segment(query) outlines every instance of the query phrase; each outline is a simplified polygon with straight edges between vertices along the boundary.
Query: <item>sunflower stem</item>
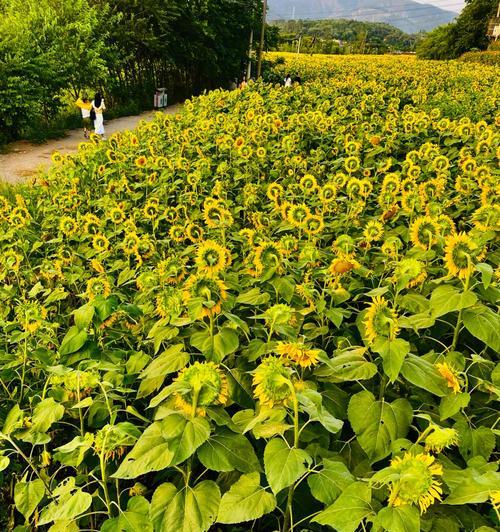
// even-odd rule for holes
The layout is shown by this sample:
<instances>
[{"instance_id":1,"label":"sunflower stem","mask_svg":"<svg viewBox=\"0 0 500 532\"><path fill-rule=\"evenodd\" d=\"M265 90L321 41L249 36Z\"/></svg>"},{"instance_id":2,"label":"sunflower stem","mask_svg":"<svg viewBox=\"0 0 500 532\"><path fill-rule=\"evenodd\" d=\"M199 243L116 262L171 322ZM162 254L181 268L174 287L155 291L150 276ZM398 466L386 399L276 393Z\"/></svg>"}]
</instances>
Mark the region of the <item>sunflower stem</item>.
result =
<instances>
[{"instance_id":1,"label":"sunflower stem","mask_svg":"<svg viewBox=\"0 0 500 532\"><path fill-rule=\"evenodd\" d=\"M293 402L294 416L294 442L293 447L298 449L299 443L299 405L295 389L291 381L287 381L287 384L291 392ZM295 485L293 484L289 487L283 528L283 532L288 532L293 530L293 519L292 508Z\"/></svg>"},{"instance_id":2,"label":"sunflower stem","mask_svg":"<svg viewBox=\"0 0 500 532\"><path fill-rule=\"evenodd\" d=\"M457 322L455 326L452 344L449 351L453 352L455 350L458 343L459 336L462 323L462 317L463 309L461 308L458 313ZM467 253L467 259L468 263L467 274L464 284L464 293L468 291L470 281L471 265L471 260L469 255Z\"/></svg>"}]
</instances>

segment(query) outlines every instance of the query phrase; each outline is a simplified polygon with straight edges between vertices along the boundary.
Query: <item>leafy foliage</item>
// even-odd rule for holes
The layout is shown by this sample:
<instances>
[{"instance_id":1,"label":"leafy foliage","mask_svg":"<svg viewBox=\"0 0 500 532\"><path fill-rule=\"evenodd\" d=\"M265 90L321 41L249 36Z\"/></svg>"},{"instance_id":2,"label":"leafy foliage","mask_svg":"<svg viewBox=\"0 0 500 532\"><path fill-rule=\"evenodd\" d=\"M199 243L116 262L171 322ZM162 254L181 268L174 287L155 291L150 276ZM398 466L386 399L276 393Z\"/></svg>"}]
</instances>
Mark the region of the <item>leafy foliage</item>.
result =
<instances>
[{"instance_id":1,"label":"leafy foliage","mask_svg":"<svg viewBox=\"0 0 500 532\"><path fill-rule=\"evenodd\" d=\"M261 529L414 532L421 530L487 530L498 526L497 402L499 397L498 236L499 72L463 62L433 63L406 57L301 57L287 55L274 66L276 79L286 71L301 72L305 84L288 88L261 82L230 92L218 90L188 101L177 116L159 114L130 132L114 133L106 143L93 138L72 155L55 154L53 167L33 183L10 189L0 196L0 386L0 467L3 483L2 502L20 531L35 526L59 530L203 532L214 528L235 532L253 527Z\"/></svg>"}]
</instances>

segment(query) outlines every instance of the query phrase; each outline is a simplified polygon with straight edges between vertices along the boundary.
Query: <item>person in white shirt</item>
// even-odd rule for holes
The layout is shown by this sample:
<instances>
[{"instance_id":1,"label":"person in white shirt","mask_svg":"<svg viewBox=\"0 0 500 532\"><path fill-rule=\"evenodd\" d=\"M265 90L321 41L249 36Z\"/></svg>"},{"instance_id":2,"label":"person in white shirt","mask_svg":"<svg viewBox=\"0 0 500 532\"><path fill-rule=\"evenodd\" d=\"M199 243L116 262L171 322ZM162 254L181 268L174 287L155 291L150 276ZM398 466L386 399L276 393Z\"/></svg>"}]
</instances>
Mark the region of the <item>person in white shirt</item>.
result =
<instances>
[{"instance_id":1,"label":"person in white shirt","mask_svg":"<svg viewBox=\"0 0 500 532\"><path fill-rule=\"evenodd\" d=\"M285 87L292 87L292 79L290 74L287 74L287 75L284 80Z\"/></svg>"},{"instance_id":2,"label":"person in white shirt","mask_svg":"<svg viewBox=\"0 0 500 532\"><path fill-rule=\"evenodd\" d=\"M103 97L100 93L96 93L96 94L92 103L92 107L95 113L94 129L95 133L105 139L104 118L103 113L106 109Z\"/></svg>"}]
</instances>

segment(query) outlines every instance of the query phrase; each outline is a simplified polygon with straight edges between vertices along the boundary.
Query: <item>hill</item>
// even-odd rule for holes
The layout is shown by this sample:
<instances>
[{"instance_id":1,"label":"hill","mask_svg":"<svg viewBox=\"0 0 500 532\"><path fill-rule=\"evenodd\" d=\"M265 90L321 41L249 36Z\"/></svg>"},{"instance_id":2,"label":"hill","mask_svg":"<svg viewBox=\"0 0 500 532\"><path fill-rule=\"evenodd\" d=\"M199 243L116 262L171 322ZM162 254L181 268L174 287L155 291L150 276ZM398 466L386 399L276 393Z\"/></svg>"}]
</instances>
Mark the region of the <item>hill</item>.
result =
<instances>
[{"instance_id":1,"label":"hill","mask_svg":"<svg viewBox=\"0 0 500 532\"><path fill-rule=\"evenodd\" d=\"M343 18L373 22L383 22L394 26L407 33L417 33L421 31L428 31L438 26L449 23L458 15L454 12L444 10L428 4L423 4L410 0L269 0L269 20L312 19L318 20Z\"/></svg>"},{"instance_id":2,"label":"hill","mask_svg":"<svg viewBox=\"0 0 500 532\"><path fill-rule=\"evenodd\" d=\"M298 36L301 36L301 51L308 53L340 53L351 52L374 53L384 53L392 51L414 51L417 41L422 37L418 35L410 35L393 26L383 23L373 23L354 20L335 19L331 20L299 20L277 21L273 23L280 29L280 43L279 50L284 51L295 51L297 47Z\"/></svg>"}]
</instances>

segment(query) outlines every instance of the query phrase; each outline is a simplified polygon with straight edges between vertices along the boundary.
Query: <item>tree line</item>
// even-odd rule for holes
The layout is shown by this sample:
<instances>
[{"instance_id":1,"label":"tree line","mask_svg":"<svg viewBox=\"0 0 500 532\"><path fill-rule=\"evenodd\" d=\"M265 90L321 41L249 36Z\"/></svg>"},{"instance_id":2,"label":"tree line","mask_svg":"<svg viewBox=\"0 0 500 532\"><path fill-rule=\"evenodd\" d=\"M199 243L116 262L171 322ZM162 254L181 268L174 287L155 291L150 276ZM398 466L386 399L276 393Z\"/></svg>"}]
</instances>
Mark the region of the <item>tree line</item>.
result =
<instances>
[{"instance_id":1,"label":"tree line","mask_svg":"<svg viewBox=\"0 0 500 532\"><path fill-rule=\"evenodd\" d=\"M30 136L34 131L46 129L58 122L69 102L83 91L103 90L111 108L133 113L152 106L153 91L159 86L166 87L180 98L214 87L228 84L230 80L242 73L247 59L248 41L252 28L257 32L262 15L262 2L257 0L114 0L0 0L0 143L17 138Z\"/></svg>"}]
</instances>

